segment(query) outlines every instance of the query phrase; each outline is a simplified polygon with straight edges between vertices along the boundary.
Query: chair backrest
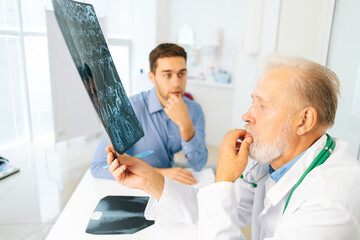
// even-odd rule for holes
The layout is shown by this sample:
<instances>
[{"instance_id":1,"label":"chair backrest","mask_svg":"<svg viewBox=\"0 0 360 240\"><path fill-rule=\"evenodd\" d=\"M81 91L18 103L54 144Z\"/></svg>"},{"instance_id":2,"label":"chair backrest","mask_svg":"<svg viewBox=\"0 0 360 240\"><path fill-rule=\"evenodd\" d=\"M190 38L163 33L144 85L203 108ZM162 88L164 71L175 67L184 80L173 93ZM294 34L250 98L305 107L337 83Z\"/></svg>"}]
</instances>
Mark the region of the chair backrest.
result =
<instances>
[{"instance_id":1,"label":"chair backrest","mask_svg":"<svg viewBox=\"0 0 360 240\"><path fill-rule=\"evenodd\" d=\"M194 101L194 99L192 95L190 93L186 92L185 91L184 96L187 97L189 99Z\"/></svg>"}]
</instances>

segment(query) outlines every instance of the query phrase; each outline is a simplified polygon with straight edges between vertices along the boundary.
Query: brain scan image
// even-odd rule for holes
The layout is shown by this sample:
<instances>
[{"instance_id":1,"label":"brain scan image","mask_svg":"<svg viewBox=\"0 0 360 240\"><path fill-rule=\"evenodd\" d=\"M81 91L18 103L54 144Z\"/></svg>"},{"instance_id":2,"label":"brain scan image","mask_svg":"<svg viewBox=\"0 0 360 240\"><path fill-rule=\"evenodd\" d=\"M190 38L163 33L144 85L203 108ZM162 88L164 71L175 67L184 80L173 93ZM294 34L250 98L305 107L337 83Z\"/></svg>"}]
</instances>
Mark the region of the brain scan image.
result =
<instances>
[{"instance_id":1,"label":"brain scan image","mask_svg":"<svg viewBox=\"0 0 360 240\"><path fill-rule=\"evenodd\" d=\"M100 120L104 127L116 151L121 154L123 153L139 140L144 134L141 126L133 110L117 72L94 10L93 5L67 0L53 0L55 15L63 36L87 92Z\"/></svg>"}]
</instances>

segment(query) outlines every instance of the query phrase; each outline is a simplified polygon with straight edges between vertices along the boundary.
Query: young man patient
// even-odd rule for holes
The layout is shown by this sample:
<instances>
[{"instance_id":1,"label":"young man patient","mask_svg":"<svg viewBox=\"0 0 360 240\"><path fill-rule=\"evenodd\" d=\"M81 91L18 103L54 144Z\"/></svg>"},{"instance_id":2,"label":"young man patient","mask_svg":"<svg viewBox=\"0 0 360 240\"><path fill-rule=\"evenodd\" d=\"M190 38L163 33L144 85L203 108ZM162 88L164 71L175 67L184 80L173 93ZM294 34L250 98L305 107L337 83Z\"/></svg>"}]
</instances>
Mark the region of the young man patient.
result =
<instances>
[{"instance_id":1,"label":"young man patient","mask_svg":"<svg viewBox=\"0 0 360 240\"><path fill-rule=\"evenodd\" d=\"M153 151L153 153L141 158L152 166L163 175L184 184L194 184L197 182L189 171L180 167L173 167L174 163L173 155L182 150L184 157L191 168L197 171L201 170L207 162L207 150L205 140L205 121L202 109L199 104L184 97L187 79L187 73L186 64L187 54L183 48L175 44L167 43L163 43L156 47L149 55L150 66L149 79L154 84L154 88L146 92L142 92L130 98L130 101L144 131L144 137L142 138L125 153L132 156L148 151ZM94 177L113 179L112 175L105 167L107 164L105 147L108 145L104 136L101 139L96 151L91 166L91 172Z\"/></svg>"}]
</instances>

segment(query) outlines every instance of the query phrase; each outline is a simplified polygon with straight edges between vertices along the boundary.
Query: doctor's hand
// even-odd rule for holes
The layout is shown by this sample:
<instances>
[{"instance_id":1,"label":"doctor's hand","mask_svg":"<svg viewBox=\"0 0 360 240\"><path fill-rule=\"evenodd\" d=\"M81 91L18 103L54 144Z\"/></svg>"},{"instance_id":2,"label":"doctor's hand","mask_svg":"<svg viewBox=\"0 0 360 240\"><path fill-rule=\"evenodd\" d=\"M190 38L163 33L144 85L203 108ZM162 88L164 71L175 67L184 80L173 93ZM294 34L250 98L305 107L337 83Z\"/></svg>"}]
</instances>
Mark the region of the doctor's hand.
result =
<instances>
[{"instance_id":1,"label":"doctor's hand","mask_svg":"<svg viewBox=\"0 0 360 240\"><path fill-rule=\"evenodd\" d=\"M155 168L158 172L162 174L162 175L186 185L192 185L197 183L196 179L193 176L190 171L187 170L180 167L175 167L173 168Z\"/></svg>"},{"instance_id":2,"label":"doctor's hand","mask_svg":"<svg viewBox=\"0 0 360 240\"><path fill-rule=\"evenodd\" d=\"M106 152L108 153L107 160L108 164L110 165L109 168L110 173L114 176L115 180L121 184L130 188L140 189L155 197L155 198L159 200L162 194L164 186L164 177L148 164L142 160L138 158L130 156L126 154L118 155L117 159L114 159L114 155L113 152L115 152L113 146L106 146Z\"/></svg>"},{"instance_id":3,"label":"doctor's hand","mask_svg":"<svg viewBox=\"0 0 360 240\"><path fill-rule=\"evenodd\" d=\"M164 110L165 112L172 121L179 127L180 133L182 139L187 142L191 140L195 133L195 131L192 120L190 119L188 109L186 104L182 98L181 96L178 96L174 94L170 94L170 96L167 100L166 106L164 106Z\"/></svg>"},{"instance_id":4,"label":"doctor's hand","mask_svg":"<svg viewBox=\"0 0 360 240\"><path fill-rule=\"evenodd\" d=\"M219 150L215 182L226 181L233 182L238 179L245 169L248 162L248 155L249 147L253 140L250 136L245 138L246 131L241 129L235 129L227 132L220 146ZM242 140L242 143L238 142L238 139Z\"/></svg>"}]
</instances>

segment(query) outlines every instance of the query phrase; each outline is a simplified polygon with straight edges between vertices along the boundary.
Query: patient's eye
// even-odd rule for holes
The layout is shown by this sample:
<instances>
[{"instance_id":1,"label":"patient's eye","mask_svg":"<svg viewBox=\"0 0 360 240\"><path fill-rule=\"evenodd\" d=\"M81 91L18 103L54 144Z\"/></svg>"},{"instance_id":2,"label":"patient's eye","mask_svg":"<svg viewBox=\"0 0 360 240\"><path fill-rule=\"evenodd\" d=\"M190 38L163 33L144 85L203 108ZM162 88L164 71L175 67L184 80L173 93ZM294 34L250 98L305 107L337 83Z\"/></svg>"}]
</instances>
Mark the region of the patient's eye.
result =
<instances>
[{"instance_id":1,"label":"patient's eye","mask_svg":"<svg viewBox=\"0 0 360 240\"><path fill-rule=\"evenodd\" d=\"M186 74L186 72L180 72L178 75L180 78L185 76Z\"/></svg>"}]
</instances>

